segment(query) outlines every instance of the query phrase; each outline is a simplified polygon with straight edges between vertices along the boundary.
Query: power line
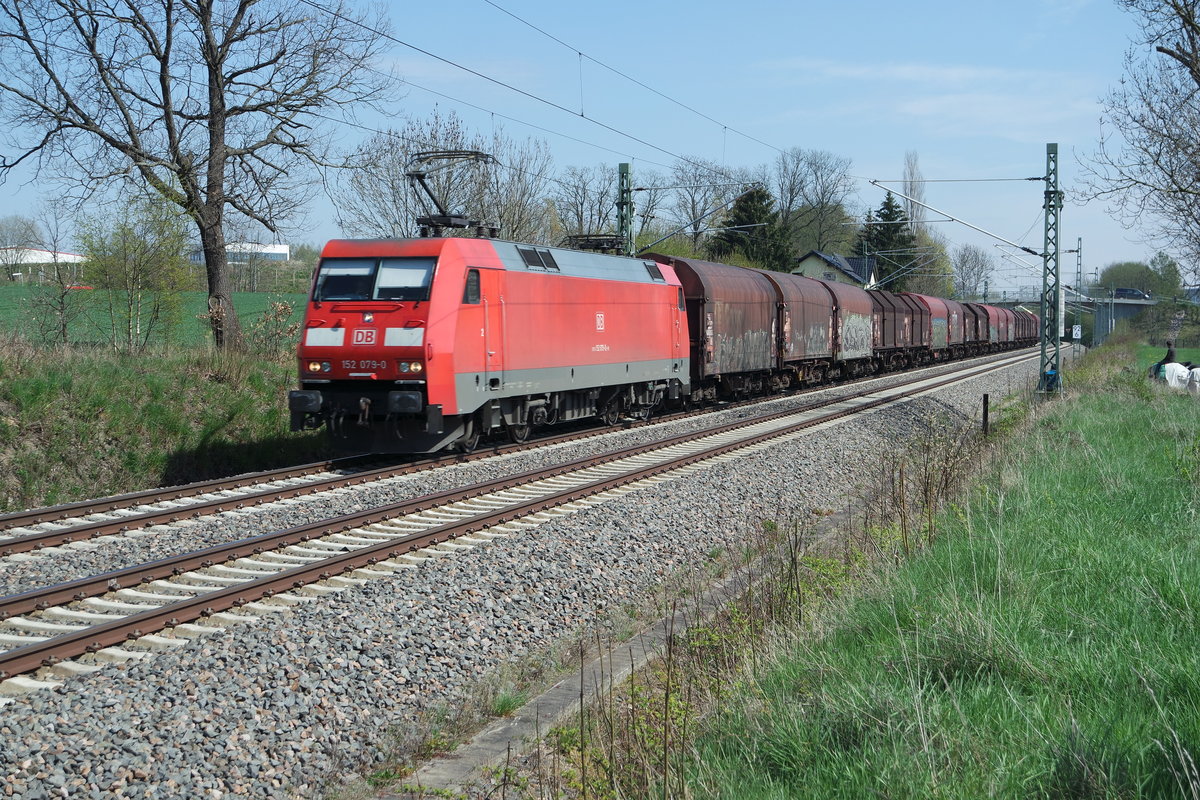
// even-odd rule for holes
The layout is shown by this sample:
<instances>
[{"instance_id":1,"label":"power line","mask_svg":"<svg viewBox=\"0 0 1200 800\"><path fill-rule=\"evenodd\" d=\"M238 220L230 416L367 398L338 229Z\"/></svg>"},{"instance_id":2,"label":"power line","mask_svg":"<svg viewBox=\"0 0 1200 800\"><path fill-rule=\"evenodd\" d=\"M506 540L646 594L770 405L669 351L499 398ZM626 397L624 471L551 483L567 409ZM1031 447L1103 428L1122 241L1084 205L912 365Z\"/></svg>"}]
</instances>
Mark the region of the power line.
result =
<instances>
[{"instance_id":1,"label":"power line","mask_svg":"<svg viewBox=\"0 0 1200 800\"><path fill-rule=\"evenodd\" d=\"M872 180L865 178L859 178L862 180L867 180L873 183L948 183L971 182L1012 182L1045 181L1044 175L1039 177L1014 178L956 179L892 179L884 180L880 179Z\"/></svg>"},{"instance_id":2,"label":"power line","mask_svg":"<svg viewBox=\"0 0 1200 800\"><path fill-rule=\"evenodd\" d=\"M734 177L723 171L692 160L587 115L581 111L577 113L560 104L508 83L402 40L390 34L321 5L313 0L299 0L311 7L345 22L359 27L382 38L410 49L528 98L570 115L579 117L604 129L684 162L727 178Z\"/></svg>"},{"instance_id":3,"label":"power line","mask_svg":"<svg viewBox=\"0 0 1200 800\"><path fill-rule=\"evenodd\" d=\"M618 156L624 156L633 159L637 158L627 153L573 136L490 109L433 89L417 84L406 78L400 78L402 83L462 105L542 132L553 136L557 136L580 144L608 152ZM669 169L667 165L644 158L636 160L664 168ZM379 74L384 74L377 70L371 70Z\"/></svg>"},{"instance_id":4,"label":"power line","mask_svg":"<svg viewBox=\"0 0 1200 800\"><path fill-rule=\"evenodd\" d=\"M584 52L490 0L482 1L571 51L577 53L581 59L586 59L604 68L644 89L716 125L782 154L783 150L773 145L725 124L629 75L622 71Z\"/></svg>"},{"instance_id":5,"label":"power line","mask_svg":"<svg viewBox=\"0 0 1200 800\"><path fill-rule=\"evenodd\" d=\"M626 153L556 131L503 114L401 78L403 83L486 113L588 146L607 151L616 155L637 158ZM342 117L333 117L314 110L306 110L307 114L329 122L392 138L426 148L436 147L438 143L421 139L415 139L395 130L382 130ZM568 184L550 175L532 173L496 160L497 165L515 172L548 180L570 189ZM89 53L55 42L45 42L47 46L78 56L89 57ZM206 84L185 75L173 76L174 81L200 88L207 88ZM669 165L642 158L637 160L669 170ZM384 77L393 77L386 73L368 66L366 70Z\"/></svg>"}]
</instances>

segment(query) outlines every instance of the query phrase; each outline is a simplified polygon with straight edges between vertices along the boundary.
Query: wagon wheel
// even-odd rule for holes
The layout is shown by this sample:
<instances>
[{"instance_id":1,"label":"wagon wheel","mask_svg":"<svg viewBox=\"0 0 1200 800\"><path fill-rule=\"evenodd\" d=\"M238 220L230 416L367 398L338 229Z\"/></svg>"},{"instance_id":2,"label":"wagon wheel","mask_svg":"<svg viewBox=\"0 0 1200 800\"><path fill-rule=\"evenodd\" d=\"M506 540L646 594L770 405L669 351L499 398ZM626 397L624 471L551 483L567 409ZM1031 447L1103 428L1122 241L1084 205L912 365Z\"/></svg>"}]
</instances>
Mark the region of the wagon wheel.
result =
<instances>
[{"instance_id":1,"label":"wagon wheel","mask_svg":"<svg viewBox=\"0 0 1200 800\"><path fill-rule=\"evenodd\" d=\"M473 416L466 418L464 434L458 439L457 445L460 451L464 453L471 453L478 447L482 434L481 427Z\"/></svg>"},{"instance_id":2,"label":"wagon wheel","mask_svg":"<svg viewBox=\"0 0 1200 800\"><path fill-rule=\"evenodd\" d=\"M524 443L528 438L532 427L528 424L508 424L507 428L510 439L515 443Z\"/></svg>"}]
</instances>

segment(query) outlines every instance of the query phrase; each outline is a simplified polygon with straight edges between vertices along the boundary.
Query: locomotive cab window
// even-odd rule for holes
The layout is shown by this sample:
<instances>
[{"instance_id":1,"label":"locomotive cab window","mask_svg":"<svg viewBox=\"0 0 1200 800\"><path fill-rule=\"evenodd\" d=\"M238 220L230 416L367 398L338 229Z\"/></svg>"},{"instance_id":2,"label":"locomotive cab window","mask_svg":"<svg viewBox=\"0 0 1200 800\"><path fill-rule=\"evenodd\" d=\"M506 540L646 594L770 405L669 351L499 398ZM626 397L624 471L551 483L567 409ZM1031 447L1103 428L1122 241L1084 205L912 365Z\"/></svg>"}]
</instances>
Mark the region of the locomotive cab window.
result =
<instances>
[{"instance_id":1,"label":"locomotive cab window","mask_svg":"<svg viewBox=\"0 0 1200 800\"><path fill-rule=\"evenodd\" d=\"M321 264L314 293L314 300L367 300L370 296L375 265L375 259L324 259Z\"/></svg>"},{"instance_id":2,"label":"locomotive cab window","mask_svg":"<svg viewBox=\"0 0 1200 800\"><path fill-rule=\"evenodd\" d=\"M434 258L382 258L380 262L374 299L422 301L429 299L430 284L434 265Z\"/></svg>"},{"instance_id":3,"label":"locomotive cab window","mask_svg":"<svg viewBox=\"0 0 1200 800\"><path fill-rule=\"evenodd\" d=\"M386 258L326 258L321 261L313 297L314 301L336 301L397 300L420 301L428 300L435 259L428 257Z\"/></svg>"}]
</instances>

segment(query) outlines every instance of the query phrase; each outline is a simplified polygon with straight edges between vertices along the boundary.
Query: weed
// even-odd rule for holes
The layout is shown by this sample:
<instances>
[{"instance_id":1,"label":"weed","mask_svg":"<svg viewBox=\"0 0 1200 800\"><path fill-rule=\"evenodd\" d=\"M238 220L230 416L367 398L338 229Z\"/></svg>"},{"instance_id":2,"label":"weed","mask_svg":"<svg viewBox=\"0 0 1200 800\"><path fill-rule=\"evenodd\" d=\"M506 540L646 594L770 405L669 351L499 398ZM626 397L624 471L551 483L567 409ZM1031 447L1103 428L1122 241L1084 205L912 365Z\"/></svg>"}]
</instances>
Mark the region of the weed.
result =
<instances>
[{"instance_id":1,"label":"weed","mask_svg":"<svg viewBox=\"0 0 1200 800\"><path fill-rule=\"evenodd\" d=\"M506 687L499 691L492 702L491 711L494 716L501 717L511 716L527 702L529 696L526 692Z\"/></svg>"},{"instance_id":2,"label":"weed","mask_svg":"<svg viewBox=\"0 0 1200 800\"><path fill-rule=\"evenodd\" d=\"M389 786L405 778L410 772L409 770L395 769L389 769L378 770L370 774L366 779L369 785L376 788L380 788Z\"/></svg>"},{"instance_id":3,"label":"weed","mask_svg":"<svg viewBox=\"0 0 1200 800\"><path fill-rule=\"evenodd\" d=\"M580 749L582 741L581 733L578 727L555 727L548 732L547 739L558 753L565 755Z\"/></svg>"}]
</instances>

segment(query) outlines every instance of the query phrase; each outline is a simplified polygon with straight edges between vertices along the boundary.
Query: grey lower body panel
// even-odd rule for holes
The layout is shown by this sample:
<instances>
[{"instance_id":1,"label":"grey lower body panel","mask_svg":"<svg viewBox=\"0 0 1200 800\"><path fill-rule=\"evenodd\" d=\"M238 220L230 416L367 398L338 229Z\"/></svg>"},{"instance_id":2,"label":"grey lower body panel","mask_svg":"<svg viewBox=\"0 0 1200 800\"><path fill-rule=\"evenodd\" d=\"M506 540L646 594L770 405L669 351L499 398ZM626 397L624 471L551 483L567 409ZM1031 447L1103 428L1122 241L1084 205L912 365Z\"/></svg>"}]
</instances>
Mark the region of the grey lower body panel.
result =
<instances>
[{"instance_id":1,"label":"grey lower body panel","mask_svg":"<svg viewBox=\"0 0 1200 800\"><path fill-rule=\"evenodd\" d=\"M686 392L689 382L689 359L682 359L619 363L588 366L559 367L500 371L488 373L459 373L455 378L458 413L470 413L491 400L541 394L580 391L601 387L609 387L641 383L678 381Z\"/></svg>"},{"instance_id":2,"label":"grey lower body panel","mask_svg":"<svg viewBox=\"0 0 1200 800\"><path fill-rule=\"evenodd\" d=\"M601 408L646 411L655 404L685 395L689 383L687 359L591 366L460 374L455 378L459 403L455 410L428 404L425 386L400 386L384 381L341 382L326 386L308 386L289 395L293 431L326 425L334 450L343 453L361 452L406 453L429 452L445 449L476 429L486 432L514 425L538 425L596 416Z\"/></svg>"}]
</instances>

